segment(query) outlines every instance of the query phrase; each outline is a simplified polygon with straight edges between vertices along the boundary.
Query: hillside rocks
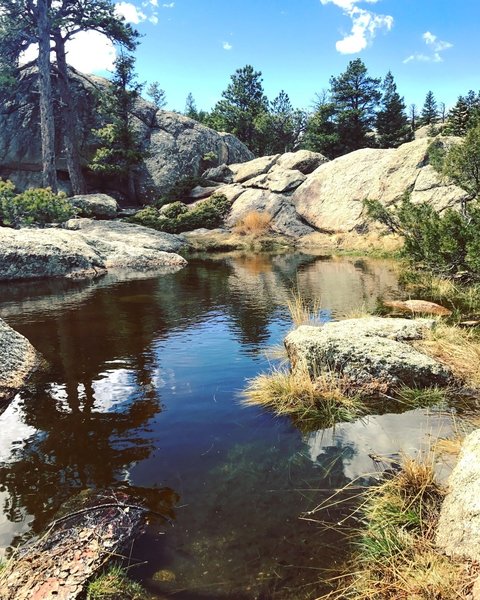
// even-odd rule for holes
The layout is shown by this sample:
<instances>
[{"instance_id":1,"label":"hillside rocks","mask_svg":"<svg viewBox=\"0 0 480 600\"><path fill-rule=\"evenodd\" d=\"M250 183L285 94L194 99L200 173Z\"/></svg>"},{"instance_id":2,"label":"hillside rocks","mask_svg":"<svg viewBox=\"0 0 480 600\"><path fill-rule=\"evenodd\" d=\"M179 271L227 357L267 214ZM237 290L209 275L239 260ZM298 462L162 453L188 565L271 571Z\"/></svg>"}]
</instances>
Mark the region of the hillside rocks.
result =
<instances>
[{"instance_id":1,"label":"hillside rocks","mask_svg":"<svg viewBox=\"0 0 480 600\"><path fill-rule=\"evenodd\" d=\"M425 137L401 146L397 149L362 149L330 161L320 154L304 150L259 158L240 164L225 165L206 171L202 176L219 186L213 193L223 194L234 203L226 220L226 226L231 228L248 213L254 211L265 211L271 214L273 231L294 237L302 237L316 230L328 234L336 233L361 232L379 228L368 220L363 204L366 199L377 200L387 207L399 202L406 191L410 191L412 203L428 202L438 211L459 205L467 196L466 192L441 177L429 163L428 150L431 140ZM455 142L457 138L435 138L446 147Z\"/></svg>"},{"instance_id":2,"label":"hillside rocks","mask_svg":"<svg viewBox=\"0 0 480 600\"><path fill-rule=\"evenodd\" d=\"M469 559L473 561L480 561L480 464L479 460L480 452L480 430L476 430L466 438L460 454L459 459L448 480L448 492L441 509L436 538L437 546L448 555L456 558Z\"/></svg>"},{"instance_id":3,"label":"hillside rocks","mask_svg":"<svg viewBox=\"0 0 480 600\"><path fill-rule=\"evenodd\" d=\"M214 193L224 195L233 203L225 225L231 229L250 212L268 212L272 218L271 229L275 232L294 237L301 237L315 231L298 214L292 199L292 194L306 179L308 174L328 160L323 155L305 150L263 157L241 164L224 165L213 170L206 171L202 176L219 184Z\"/></svg>"},{"instance_id":4,"label":"hillside rocks","mask_svg":"<svg viewBox=\"0 0 480 600\"><path fill-rule=\"evenodd\" d=\"M312 226L324 232L345 232L364 229L368 222L362 202L367 199L377 200L387 207L400 201L405 191L410 191L412 203L428 202L438 211L457 205L468 196L466 192L454 185L444 181L428 162L429 139L423 138L403 145L396 149L362 149L340 157L319 167L306 180L293 194L292 200L299 215ZM450 143L446 138L443 143Z\"/></svg>"},{"instance_id":5,"label":"hillside rocks","mask_svg":"<svg viewBox=\"0 0 480 600\"><path fill-rule=\"evenodd\" d=\"M233 135L216 132L191 119L175 113L159 110L152 104L139 98L135 110L135 125L147 156L144 167L136 174L136 186L139 202L163 195L182 177L198 175L206 168L208 162L219 165L223 163L239 163L253 158L253 154ZM10 179L21 189L41 186L41 154L38 100L35 71L29 70L22 75L11 98L7 100L0 114L0 177ZM96 109L96 94L107 85L106 79L90 76L71 70L70 79L79 123L77 137L83 165L87 165L95 148L95 141L91 131L101 124ZM116 176L99 177L85 170L89 192L101 189L120 197L124 194ZM59 185L70 193L65 157L60 150L63 146L60 134L60 119L57 124L57 138Z\"/></svg>"},{"instance_id":6,"label":"hillside rocks","mask_svg":"<svg viewBox=\"0 0 480 600\"><path fill-rule=\"evenodd\" d=\"M301 326L287 336L285 340L285 345L293 369L306 367L313 377L323 369L331 369L347 378L355 388L365 391L388 391L402 384L413 387L427 387L433 385L447 385L451 378L451 374L448 368L412 347L407 342L420 339L436 324L433 320L386 319L377 317L369 317L326 323L320 327L308 326Z\"/></svg>"},{"instance_id":7,"label":"hillside rocks","mask_svg":"<svg viewBox=\"0 0 480 600\"><path fill-rule=\"evenodd\" d=\"M40 362L40 356L35 349L26 338L11 328L0 318L0 355L2 359L0 362L0 402L6 401L12 398L15 394L24 384L32 372L36 369Z\"/></svg>"},{"instance_id":8,"label":"hillside rocks","mask_svg":"<svg viewBox=\"0 0 480 600\"><path fill-rule=\"evenodd\" d=\"M185 265L187 261L176 253L184 243L183 238L132 224L110 221L95 221L88 219L73 219L67 223L66 228L28 229L15 230L7 228L0 228L0 281L52 277L82 278L95 277L111 269L126 269L143 271L161 269L178 269Z\"/></svg>"}]
</instances>

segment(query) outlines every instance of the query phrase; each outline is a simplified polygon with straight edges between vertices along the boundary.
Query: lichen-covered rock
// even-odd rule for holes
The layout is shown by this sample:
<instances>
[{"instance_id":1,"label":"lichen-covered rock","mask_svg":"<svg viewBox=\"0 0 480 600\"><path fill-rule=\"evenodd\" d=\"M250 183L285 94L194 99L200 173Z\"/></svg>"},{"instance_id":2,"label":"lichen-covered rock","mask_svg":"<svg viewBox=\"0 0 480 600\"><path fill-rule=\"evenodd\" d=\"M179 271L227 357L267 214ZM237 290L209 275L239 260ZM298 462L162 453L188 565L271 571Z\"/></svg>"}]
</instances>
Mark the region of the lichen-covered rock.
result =
<instances>
[{"instance_id":1,"label":"lichen-covered rock","mask_svg":"<svg viewBox=\"0 0 480 600\"><path fill-rule=\"evenodd\" d=\"M266 173L255 177L244 182L244 186L269 190L278 193L286 193L291 192L302 184L307 177L297 170L283 169L277 166L275 166Z\"/></svg>"},{"instance_id":2,"label":"lichen-covered rock","mask_svg":"<svg viewBox=\"0 0 480 600\"><path fill-rule=\"evenodd\" d=\"M23 386L30 375L38 366L40 362L40 355L26 338L11 328L0 318L0 402L11 399L19 389Z\"/></svg>"},{"instance_id":3,"label":"lichen-covered rock","mask_svg":"<svg viewBox=\"0 0 480 600\"><path fill-rule=\"evenodd\" d=\"M402 145L396 149L362 149L337 158L318 167L294 193L293 201L299 214L311 225L324 232L345 232L364 229L368 221L363 205L364 199L377 200L388 207L400 201L406 191L411 191L411 202L429 202L438 212L458 204L468 196L463 190L442 179L427 162L427 151L430 143L429 139L421 139ZM446 139L442 143L449 144L452 140Z\"/></svg>"},{"instance_id":4,"label":"lichen-covered rock","mask_svg":"<svg viewBox=\"0 0 480 600\"><path fill-rule=\"evenodd\" d=\"M0 280L11 280L56 277L78 278L95 277L110 269L125 269L142 271L164 269L177 269L186 265L185 259L176 253L185 243L182 237L160 232L141 226L114 221L96 221L89 219L73 219L66 224L66 228L32 229L25 228L18 230L0 228Z\"/></svg>"},{"instance_id":5,"label":"lichen-covered rock","mask_svg":"<svg viewBox=\"0 0 480 600\"><path fill-rule=\"evenodd\" d=\"M269 171L276 162L280 155L267 156L254 159L238 165L236 164L230 165L230 169L233 173L233 181L236 183L242 183Z\"/></svg>"},{"instance_id":6,"label":"lichen-covered rock","mask_svg":"<svg viewBox=\"0 0 480 600\"><path fill-rule=\"evenodd\" d=\"M480 561L480 430L476 430L465 439L458 461L451 474L448 481L448 491L441 510L436 536L437 546L448 555L457 558L465 558L476 562Z\"/></svg>"},{"instance_id":7,"label":"lichen-covered rock","mask_svg":"<svg viewBox=\"0 0 480 600\"><path fill-rule=\"evenodd\" d=\"M96 194L78 195L69 198L69 201L78 211L79 216L84 217L93 217L99 219L110 219L115 218L118 212L119 208L117 201L113 198L105 194L97 193Z\"/></svg>"},{"instance_id":8,"label":"lichen-covered rock","mask_svg":"<svg viewBox=\"0 0 480 600\"><path fill-rule=\"evenodd\" d=\"M359 389L392 389L402 384L413 387L425 387L433 385L447 385L451 378L451 373L445 366L415 349L406 342L423 338L426 332L434 326L434 321L425 319L418 320L396 319L387 319L370 317L326 323L322 326L301 326L287 336L285 340L286 349L293 368L307 368L312 376L326 369L331 369L347 377L351 384Z\"/></svg>"},{"instance_id":9,"label":"lichen-covered rock","mask_svg":"<svg viewBox=\"0 0 480 600\"><path fill-rule=\"evenodd\" d=\"M394 309L402 312L414 314L425 314L441 316L448 316L452 314L451 310L438 304L423 300L412 299L405 301L386 301L382 303L385 307Z\"/></svg>"}]
</instances>

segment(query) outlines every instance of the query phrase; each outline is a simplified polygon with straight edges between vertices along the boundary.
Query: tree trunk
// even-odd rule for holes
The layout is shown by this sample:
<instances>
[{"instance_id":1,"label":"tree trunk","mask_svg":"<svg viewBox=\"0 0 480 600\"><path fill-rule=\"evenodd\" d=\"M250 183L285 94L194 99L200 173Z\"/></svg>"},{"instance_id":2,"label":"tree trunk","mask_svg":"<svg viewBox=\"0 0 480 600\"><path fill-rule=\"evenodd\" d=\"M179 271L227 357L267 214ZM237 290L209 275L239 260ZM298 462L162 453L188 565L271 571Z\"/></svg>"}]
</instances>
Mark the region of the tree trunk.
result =
<instances>
[{"instance_id":1,"label":"tree trunk","mask_svg":"<svg viewBox=\"0 0 480 600\"><path fill-rule=\"evenodd\" d=\"M43 185L51 188L54 193L58 191L55 156L55 128L53 108L53 101L50 66L50 43L48 13L48 0L38 0L37 5L37 29L39 45L38 67L39 73L40 111L41 136L42 148L42 163Z\"/></svg>"},{"instance_id":2,"label":"tree trunk","mask_svg":"<svg viewBox=\"0 0 480 600\"><path fill-rule=\"evenodd\" d=\"M77 142L77 125L73 100L68 79L68 69L66 59L65 44L60 31L56 31L54 35L55 48L59 78L59 88L61 100L61 113L63 129L63 135L66 158L69 175L72 188L74 194L82 194L86 193L86 187L80 164L80 157Z\"/></svg>"}]
</instances>

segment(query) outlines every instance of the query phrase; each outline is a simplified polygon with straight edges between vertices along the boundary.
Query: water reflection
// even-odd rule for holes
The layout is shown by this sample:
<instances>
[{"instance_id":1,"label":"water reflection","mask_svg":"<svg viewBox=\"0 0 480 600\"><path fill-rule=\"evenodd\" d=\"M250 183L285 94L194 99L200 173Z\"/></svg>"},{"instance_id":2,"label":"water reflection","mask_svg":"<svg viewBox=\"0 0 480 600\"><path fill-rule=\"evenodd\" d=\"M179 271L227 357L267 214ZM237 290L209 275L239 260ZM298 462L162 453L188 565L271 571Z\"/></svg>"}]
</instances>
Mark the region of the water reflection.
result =
<instances>
[{"instance_id":1,"label":"water reflection","mask_svg":"<svg viewBox=\"0 0 480 600\"><path fill-rule=\"evenodd\" d=\"M144 487L169 487L179 492L181 498L175 527L159 538L153 529L137 546L136 559L148 561L138 572L158 594L176 592L178 597L310 598L321 586L318 568L328 566L344 549L333 531L320 532L309 523L297 521L300 512L311 509L331 490L344 485L361 470L371 471L370 445L390 416L304 436L288 422L254 408L239 407L237 394L247 379L269 366L262 353L268 345L281 342L291 325L285 305L290 289L297 286L306 297L320 297L327 313L337 316L363 306L373 306L378 297L398 294L394 267L389 262L327 259L298 254L278 256L221 256L190 260L190 266L176 273L147 279L103 280L94 283L62 282L0 286L0 315L31 340L51 365L0 417L0 447L0 501L4 510L0 522L0 547L17 543L26 532L38 531L66 499L84 488L102 488L121 481ZM398 452L401 446L388 429L383 446L375 452ZM413 433L411 421L392 424L416 445L421 436ZM158 569L172 569L177 581L159 583L154 576Z\"/></svg>"}]
</instances>

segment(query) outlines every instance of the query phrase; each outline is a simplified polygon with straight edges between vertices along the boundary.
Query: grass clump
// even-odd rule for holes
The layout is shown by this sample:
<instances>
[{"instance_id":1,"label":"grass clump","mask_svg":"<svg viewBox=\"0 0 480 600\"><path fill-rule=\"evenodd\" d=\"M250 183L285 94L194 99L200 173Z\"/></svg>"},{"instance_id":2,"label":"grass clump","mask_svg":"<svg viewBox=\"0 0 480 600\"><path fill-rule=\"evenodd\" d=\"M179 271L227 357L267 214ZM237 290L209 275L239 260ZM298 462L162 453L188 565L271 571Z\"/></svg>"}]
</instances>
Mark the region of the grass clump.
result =
<instances>
[{"instance_id":1,"label":"grass clump","mask_svg":"<svg viewBox=\"0 0 480 600\"><path fill-rule=\"evenodd\" d=\"M436 483L433 464L430 459L418 460L406 457L396 473L386 475L381 483L365 492L363 503L360 508L361 522L354 545L355 552L347 574L336 579L335 590L322 597L331 599L380 600L450 600L467 597L467 593L473 582L468 573L467 566L453 561L436 551L434 541L435 531L445 491Z\"/></svg>"},{"instance_id":2,"label":"grass clump","mask_svg":"<svg viewBox=\"0 0 480 600\"><path fill-rule=\"evenodd\" d=\"M425 338L413 343L416 348L450 367L455 377L466 384L475 387L480 386L480 338L474 329L463 329L457 326L439 322L436 327L429 331Z\"/></svg>"},{"instance_id":3,"label":"grass clump","mask_svg":"<svg viewBox=\"0 0 480 600\"><path fill-rule=\"evenodd\" d=\"M395 393L395 399L404 405L409 408L421 408L435 406L442 406L446 404L450 390L447 388L442 388L435 386L424 388L414 388L406 386L401 386Z\"/></svg>"},{"instance_id":4,"label":"grass clump","mask_svg":"<svg viewBox=\"0 0 480 600\"><path fill-rule=\"evenodd\" d=\"M261 374L250 380L242 395L244 404L261 406L272 409L278 415L290 416L305 426L311 421L329 428L339 422L350 421L361 415L363 410L363 405L359 397L351 392L348 380L344 377L329 371L325 371L312 378L306 368L298 368L293 371L282 369L276 369L267 374Z\"/></svg>"},{"instance_id":5,"label":"grass clump","mask_svg":"<svg viewBox=\"0 0 480 600\"><path fill-rule=\"evenodd\" d=\"M153 228L162 231L175 234L200 228L213 229L223 225L224 219L230 210L231 202L223 195L213 195L208 199L200 202L190 209L183 203L178 201L173 203L161 210L152 206L145 207L128 220L133 223Z\"/></svg>"},{"instance_id":6,"label":"grass clump","mask_svg":"<svg viewBox=\"0 0 480 600\"><path fill-rule=\"evenodd\" d=\"M301 325L314 325L319 323L319 313L321 309L320 301L317 298L310 302L306 298L302 296L300 292L296 290L292 290L287 301L287 306L292 320L295 326L297 327Z\"/></svg>"},{"instance_id":7,"label":"grass clump","mask_svg":"<svg viewBox=\"0 0 480 600\"><path fill-rule=\"evenodd\" d=\"M256 237L266 234L269 231L272 218L268 212L256 211L249 212L241 219L236 223L233 229L234 233L241 235L248 235Z\"/></svg>"},{"instance_id":8,"label":"grass clump","mask_svg":"<svg viewBox=\"0 0 480 600\"><path fill-rule=\"evenodd\" d=\"M86 600L149 600L150 597L140 584L129 579L124 570L118 566L113 566L104 573L90 582L88 586Z\"/></svg>"}]
</instances>

